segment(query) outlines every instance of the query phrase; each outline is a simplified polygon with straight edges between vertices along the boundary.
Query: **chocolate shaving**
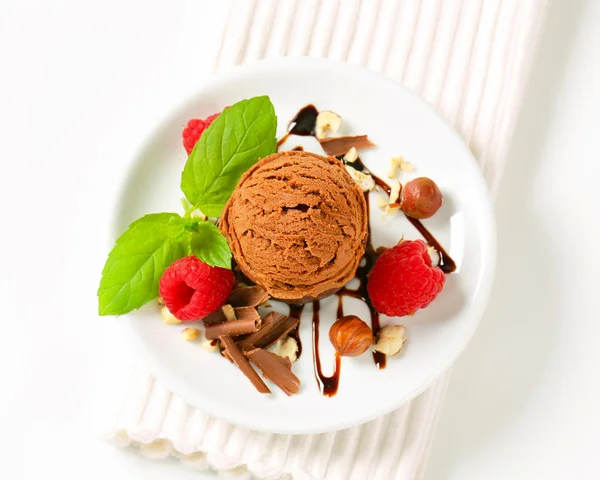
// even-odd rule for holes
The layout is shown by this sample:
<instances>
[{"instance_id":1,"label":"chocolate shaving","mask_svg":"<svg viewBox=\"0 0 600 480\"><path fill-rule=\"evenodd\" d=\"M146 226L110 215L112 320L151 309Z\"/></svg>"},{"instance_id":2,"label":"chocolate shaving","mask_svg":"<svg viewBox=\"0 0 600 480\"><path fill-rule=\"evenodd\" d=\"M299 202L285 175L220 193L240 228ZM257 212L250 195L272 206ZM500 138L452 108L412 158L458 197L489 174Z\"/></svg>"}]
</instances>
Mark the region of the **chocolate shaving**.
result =
<instances>
[{"instance_id":1,"label":"chocolate shaving","mask_svg":"<svg viewBox=\"0 0 600 480\"><path fill-rule=\"evenodd\" d=\"M291 363L287 362L281 357L271 352L258 348L246 351L244 351L244 355L248 357L261 371L265 377L272 381L283 391L289 396L299 391L300 381L291 370Z\"/></svg>"},{"instance_id":2,"label":"chocolate shaving","mask_svg":"<svg viewBox=\"0 0 600 480\"><path fill-rule=\"evenodd\" d=\"M356 150L360 150L376 146L369 140L367 135L358 135L356 136L347 136L333 137L321 139L319 141L322 147L328 155L335 156L345 155L353 146Z\"/></svg>"},{"instance_id":3,"label":"chocolate shaving","mask_svg":"<svg viewBox=\"0 0 600 480\"><path fill-rule=\"evenodd\" d=\"M292 364L291 360L287 357L282 356L266 350L267 352L272 353L277 360L278 361L286 368L291 370L292 366ZM256 348L250 345L246 345L242 347L242 350L245 355L246 354L251 351L256 350Z\"/></svg>"},{"instance_id":4,"label":"chocolate shaving","mask_svg":"<svg viewBox=\"0 0 600 480\"><path fill-rule=\"evenodd\" d=\"M283 366L291 371L292 366L292 362L291 361L288 357L284 357L271 352L267 353L272 353L278 362L280 362Z\"/></svg>"},{"instance_id":5,"label":"chocolate shaving","mask_svg":"<svg viewBox=\"0 0 600 480\"><path fill-rule=\"evenodd\" d=\"M204 325L206 326L224 322L226 321L226 318L221 308L215 312L211 314L210 314L202 319Z\"/></svg>"},{"instance_id":6,"label":"chocolate shaving","mask_svg":"<svg viewBox=\"0 0 600 480\"><path fill-rule=\"evenodd\" d=\"M224 349L220 352L223 357L230 361L230 363L233 363L233 359L232 358L229 354L229 352L225 349Z\"/></svg>"},{"instance_id":7,"label":"chocolate shaving","mask_svg":"<svg viewBox=\"0 0 600 480\"><path fill-rule=\"evenodd\" d=\"M249 307L238 307L234 308L235 314L237 320L247 320L251 319L254 321L260 321L260 317L256 309L252 307L248 306Z\"/></svg>"},{"instance_id":8,"label":"chocolate shaving","mask_svg":"<svg viewBox=\"0 0 600 480\"><path fill-rule=\"evenodd\" d=\"M257 313L256 317L249 317L245 319L239 319L206 326L205 333L206 338L210 340L216 339L222 336L238 337L239 336L259 331L261 324L261 320Z\"/></svg>"},{"instance_id":9,"label":"chocolate shaving","mask_svg":"<svg viewBox=\"0 0 600 480\"><path fill-rule=\"evenodd\" d=\"M248 360L241 351L230 336L226 335L218 337L224 347L225 345L226 356L231 359L234 363L251 382L260 393L272 393L257 372L253 369Z\"/></svg>"},{"instance_id":10,"label":"chocolate shaving","mask_svg":"<svg viewBox=\"0 0 600 480\"><path fill-rule=\"evenodd\" d=\"M262 327L257 331L246 337L239 342L243 346L251 345L257 348L267 348L281 338L286 335L299 324L299 320L276 312L270 312L262 319Z\"/></svg>"},{"instance_id":11,"label":"chocolate shaving","mask_svg":"<svg viewBox=\"0 0 600 480\"><path fill-rule=\"evenodd\" d=\"M246 286L242 287L234 288L227 301L230 304L235 307L256 307L266 302L269 297L268 292L260 286Z\"/></svg>"}]
</instances>

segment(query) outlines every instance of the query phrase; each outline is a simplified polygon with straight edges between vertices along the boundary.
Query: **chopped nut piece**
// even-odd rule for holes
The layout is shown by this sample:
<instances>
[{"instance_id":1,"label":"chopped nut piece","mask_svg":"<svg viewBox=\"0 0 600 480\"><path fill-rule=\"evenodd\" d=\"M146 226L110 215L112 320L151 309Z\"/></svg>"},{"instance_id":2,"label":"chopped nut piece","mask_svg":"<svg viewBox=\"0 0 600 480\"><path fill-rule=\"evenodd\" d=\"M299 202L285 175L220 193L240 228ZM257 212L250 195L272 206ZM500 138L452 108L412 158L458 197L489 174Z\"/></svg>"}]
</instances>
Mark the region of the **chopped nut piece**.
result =
<instances>
[{"instance_id":1,"label":"chopped nut piece","mask_svg":"<svg viewBox=\"0 0 600 480\"><path fill-rule=\"evenodd\" d=\"M390 162L390 166L388 172L388 178L394 178L396 173L396 169L398 168L402 171L410 172L414 170L413 165L409 162L405 161L402 156L400 156L391 158ZM391 174L393 170L394 174Z\"/></svg>"},{"instance_id":2,"label":"chopped nut piece","mask_svg":"<svg viewBox=\"0 0 600 480\"><path fill-rule=\"evenodd\" d=\"M403 161L400 164L400 169L403 171L409 172L414 170L412 163Z\"/></svg>"},{"instance_id":3,"label":"chopped nut piece","mask_svg":"<svg viewBox=\"0 0 600 480\"><path fill-rule=\"evenodd\" d=\"M283 340L283 338L280 338L274 343L270 346L268 350L274 353L279 355L279 354ZM250 348L246 346L245 348Z\"/></svg>"},{"instance_id":4,"label":"chopped nut piece","mask_svg":"<svg viewBox=\"0 0 600 480\"><path fill-rule=\"evenodd\" d=\"M379 196L377 198L377 206L380 208L384 208L388 206L389 204L383 197Z\"/></svg>"},{"instance_id":5,"label":"chopped nut piece","mask_svg":"<svg viewBox=\"0 0 600 480\"><path fill-rule=\"evenodd\" d=\"M390 181L390 187L391 187L389 203L392 204L397 202L399 198L401 190L401 185L398 180L392 179Z\"/></svg>"},{"instance_id":6,"label":"chopped nut piece","mask_svg":"<svg viewBox=\"0 0 600 480\"><path fill-rule=\"evenodd\" d=\"M356 161L358 159L358 155L357 151L355 147L353 147L344 155L343 160L346 162L352 163Z\"/></svg>"},{"instance_id":7,"label":"chopped nut piece","mask_svg":"<svg viewBox=\"0 0 600 480\"><path fill-rule=\"evenodd\" d=\"M400 204L389 204L385 209L383 217L384 219L391 215L394 215L399 212L400 208Z\"/></svg>"},{"instance_id":8,"label":"chopped nut piece","mask_svg":"<svg viewBox=\"0 0 600 480\"><path fill-rule=\"evenodd\" d=\"M184 329L183 329L181 333L182 338L185 340L190 341L196 339L199 335L199 330L196 328L188 327Z\"/></svg>"},{"instance_id":9,"label":"chopped nut piece","mask_svg":"<svg viewBox=\"0 0 600 480\"><path fill-rule=\"evenodd\" d=\"M226 304L221 307L222 310L225 316L227 321L231 321L236 320L236 316L234 308L230 304Z\"/></svg>"},{"instance_id":10,"label":"chopped nut piece","mask_svg":"<svg viewBox=\"0 0 600 480\"><path fill-rule=\"evenodd\" d=\"M202 342L201 347L205 350L211 352L218 352L220 348L220 345L218 340L211 340L207 339Z\"/></svg>"},{"instance_id":11,"label":"chopped nut piece","mask_svg":"<svg viewBox=\"0 0 600 480\"><path fill-rule=\"evenodd\" d=\"M398 166L401 160L401 157L391 157L389 165L387 175L389 179L395 178L397 172Z\"/></svg>"},{"instance_id":12,"label":"chopped nut piece","mask_svg":"<svg viewBox=\"0 0 600 480\"><path fill-rule=\"evenodd\" d=\"M437 266L441 263L440 262L441 259L439 254L435 248L431 246L428 246L428 253L430 257L432 262L432 266Z\"/></svg>"},{"instance_id":13,"label":"chopped nut piece","mask_svg":"<svg viewBox=\"0 0 600 480\"><path fill-rule=\"evenodd\" d=\"M282 357L288 358L291 362L295 362L297 359L298 345L296 341L293 337L288 337L283 339L279 345L277 353Z\"/></svg>"},{"instance_id":14,"label":"chopped nut piece","mask_svg":"<svg viewBox=\"0 0 600 480\"><path fill-rule=\"evenodd\" d=\"M330 111L322 111L317 115L316 122L315 131L317 139L321 139L326 138L329 132L333 133L337 132L341 124L341 117L334 112Z\"/></svg>"},{"instance_id":15,"label":"chopped nut piece","mask_svg":"<svg viewBox=\"0 0 600 480\"><path fill-rule=\"evenodd\" d=\"M183 323L178 319L170 312L166 306L163 306L161 310L161 315L162 319L165 324L178 324Z\"/></svg>"},{"instance_id":16,"label":"chopped nut piece","mask_svg":"<svg viewBox=\"0 0 600 480\"><path fill-rule=\"evenodd\" d=\"M350 175L360 187L363 192L369 191L375 189L375 182L372 176L359 171L351 167L346 165L346 169Z\"/></svg>"},{"instance_id":17,"label":"chopped nut piece","mask_svg":"<svg viewBox=\"0 0 600 480\"><path fill-rule=\"evenodd\" d=\"M389 325L382 328L378 333L376 343L373 350L388 355L395 355L400 352L401 349L406 340L405 333L405 327L401 325Z\"/></svg>"}]
</instances>

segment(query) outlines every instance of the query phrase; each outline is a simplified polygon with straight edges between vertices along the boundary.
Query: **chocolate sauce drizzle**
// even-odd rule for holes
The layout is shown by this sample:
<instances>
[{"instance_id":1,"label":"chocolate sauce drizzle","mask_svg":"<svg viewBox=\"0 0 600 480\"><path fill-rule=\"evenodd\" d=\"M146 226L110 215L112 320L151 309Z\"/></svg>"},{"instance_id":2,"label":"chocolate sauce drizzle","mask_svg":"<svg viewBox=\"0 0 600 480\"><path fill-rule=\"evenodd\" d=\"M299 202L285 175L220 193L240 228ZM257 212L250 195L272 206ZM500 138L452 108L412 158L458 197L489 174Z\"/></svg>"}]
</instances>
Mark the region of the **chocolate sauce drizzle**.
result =
<instances>
[{"instance_id":1,"label":"chocolate sauce drizzle","mask_svg":"<svg viewBox=\"0 0 600 480\"><path fill-rule=\"evenodd\" d=\"M339 383L341 368L341 358L337 353L335 354L334 369L332 376L325 376L322 372L320 357L318 346L319 340L320 308L320 300L312 302L313 308L312 328L313 338L313 348L314 370L316 379L322 394L329 397L334 396L337 392Z\"/></svg>"},{"instance_id":2,"label":"chocolate sauce drizzle","mask_svg":"<svg viewBox=\"0 0 600 480\"><path fill-rule=\"evenodd\" d=\"M367 276L376 261L377 253L372 243L371 228L369 221L368 236L365 254L356 272L355 278L359 281L358 289L351 289L344 287L336 293L338 297L337 319L344 317L343 298L344 296L360 299L369 307L373 335L376 337L380 329L379 313L375 310L370 300L367 289ZM341 359L339 355L335 354L334 372L331 377L323 376L318 346L319 339L320 309L320 302L316 300L313 304L312 331L313 335L313 356L315 375L321 391L324 396L334 396L338 389L341 365ZM277 143L278 147L286 141L290 135L309 136L315 136L316 119L319 112L312 103L301 109L290 122L288 126L288 131ZM430 246L434 248L440 257L440 269L446 274L456 271L456 264L440 243L423 224L420 220L405 216L409 221L419 232ZM377 186L389 196L392 188L383 180L372 173L358 157L354 162L343 162L354 168L372 176ZM378 370L386 367L386 356L380 352L373 352L373 358ZM299 319L302 313L303 305L290 305L290 316ZM298 357L302 349L297 328L290 335L294 336L299 346ZM369 192L364 192L369 218ZM298 146L293 149L302 151L302 147ZM339 160L344 161L342 156L338 156Z\"/></svg>"},{"instance_id":3,"label":"chocolate sauce drizzle","mask_svg":"<svg viewBox=\"0 0 600 480\"><path fill-rule=\"evenodd\" d=\"M450 256L439 242L427 229L420 220L412 218L406 215L405 216L409 221L421 234L429 245L433 247L440 257L440 263L439 268L446 274L453 273L456 269L456 263Z\"/></svg>"},{"instance_id":4,"label":"chocolate sauce drizzle","mask_svg":"<svg viewBox=\"0 0 600 480\"><path fill-rule=\"evenodd\" d=\"M367 306L370 312L371 326L374 337L378 335L380 328L379 314L373 305L368 294L367 288L368 274L371 270L376 260L377 256L376 252L372 243L371 227L369 222L367 243L364 256L361 262L362 265L358 267L355 276L359 281L359 285L357 289L351 289L344 287L337 292L339 298L338 303L338 319L343 316L343 308L342 297L345 296L356 298L362 300ZM380 352L373 352L373 359L378 369L384 369L386 366L386 356ZM369 196L369 192L364 193L367 206L367 212L370 217Z\"/></svg>"},{"instance_id":5,"label":"chocolate sauce drizzle","mask_svg":"<svg viewBox=\"0 0 600 480\"><path fill-rule=\"evenodd\" d=\"M277 143L277 148L288 139L290 135L307 136L315 136L316 120L319 112L314 105L310 104L301 109L288 124L288 131Z\"/></svg>"},{"instance_id":6,"label":"chocolate sauce drizzle","mask_svg":"<svg viewBox=\"0 0 600 480\"><path fill-rule=\"evenodd\" d=\"M299 333L299 326L294 329L287 335L295 339L298 348L297 353L297 359L299 359L302 353L302 344L301 339ZM290 308L289 315L291 317L300 320L301 318L304 307L304 305L294 305L290 304L289 307Z\"/></svg>"},{"instance_id":7,"label":"chocolate sauce drizzle","mask_svg":"<svg viewBox=\"0 0 600 480\"><path fill-rule=\"evenodd\" d=\"M430 246L433 247L440 257L440 269L446 274L453 273L456 269L456 264L440 243L423 224L420 220L408 216L404 214L409 221L419 232ZM391 192L391 187L383 180L371 172L364 164L359 157L353 163L345 162L344 163L360 171L371 175L374 180L376 185L384 191L389 196ZM370 224L369 227L369 238L368 243L373 250L370 232ZM367 208L369 205L368 196L369 192L365 192L365 198L367 202ZM337 157L342 161L344 159Z\"/></svg>"}]
</instances>

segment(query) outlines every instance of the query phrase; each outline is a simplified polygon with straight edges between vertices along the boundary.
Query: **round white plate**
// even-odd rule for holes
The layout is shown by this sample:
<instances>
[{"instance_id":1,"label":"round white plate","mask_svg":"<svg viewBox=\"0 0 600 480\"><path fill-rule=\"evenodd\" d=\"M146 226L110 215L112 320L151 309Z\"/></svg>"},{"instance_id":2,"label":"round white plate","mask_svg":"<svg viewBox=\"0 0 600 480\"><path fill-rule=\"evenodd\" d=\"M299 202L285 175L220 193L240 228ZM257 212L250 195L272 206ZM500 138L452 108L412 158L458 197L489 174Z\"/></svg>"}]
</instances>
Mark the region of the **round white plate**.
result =
<instances>
[{"instance_id":1,"label":"round white plate","mask_svg":"<svg viewBox=\"0 0 600 480\"><path fill-rule=\"evenodd\" d=\"M391 319L382 316L382 323L400 323L406 326L408 340L401 355L388 358L386 370L377 370L370 355L343 359L339 392L332 398L321 396L313 372L311 324L311 305L306 306L300 330L304 352L293 368L302 383L300 394L289 398L274 386L272 395L260 395L238 369L218 355L201 350L198 342L185 342L179 337L182 326L163 325L156 302L119 319L145 365L165 385L188 402L208 413L237 425L257 430L280 433L314 433L344 428L373 419L390 411L420 393L454 362L475 331L489 294L495 263L495 226L485 184L476 162L459 136L432 108L399 85L365 69L331 61L302 58L261 62L237 68L217 76L196 95L164 114L153 134L145 140L124 181L114 221L113 239L123 232L131 221L147 213L166 211L181 212L179 183L186 156L181 141L182 129L190 118L208 116L243 98L267 94L273 102L278 118L278 137L283 135L289 121L300 108L311 102L322 110L333 110L343 117L343 134L367 134L379 147L361 153L361 158L373 172L384 178L390 157L401 155L415 166L415 172L400 174L403 182L415 176L429 176L437 182L444 195L444 206L434 217L424 222L458 263L457 272L449 276L444 290L431 306L410 317ZM375 205L377 193L371 196L373 245L393 246L400 238L420 238L418 233L400 214L383 220L382 213ZM333 352L328 340L328 330L335 317L337 296L321 301L321 356L325 375L333 368ZM357 314L368 321L367 308L358 301L345 298L345 312ZM319 153L318 143L311 138L296 137L284 144L289 148L301 144ZM277 305L276 309L287 313L287 305Z\"/></svg>"}]
</instances>

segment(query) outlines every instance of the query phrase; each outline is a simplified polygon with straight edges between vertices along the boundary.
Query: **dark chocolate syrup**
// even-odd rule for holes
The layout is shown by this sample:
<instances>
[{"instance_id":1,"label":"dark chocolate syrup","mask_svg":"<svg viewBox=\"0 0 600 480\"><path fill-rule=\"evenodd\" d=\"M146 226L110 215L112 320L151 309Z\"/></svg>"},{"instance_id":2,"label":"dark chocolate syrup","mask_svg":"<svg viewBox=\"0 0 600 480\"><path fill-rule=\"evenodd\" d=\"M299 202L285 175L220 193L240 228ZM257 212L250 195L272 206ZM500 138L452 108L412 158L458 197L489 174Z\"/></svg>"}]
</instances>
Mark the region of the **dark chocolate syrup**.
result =
<instances>
[{"instance_id":1,"label":"dark chocolate syrup","mask_svg":"<svg viewBox=\"0 0 600 480\"><path fill-rule=\"evenodd\" d=\"M357 270L355 276L359 282L359 287L355 290L344 287L336 293L339 297L338 306L338 319L343 316L342 296L348 296L362 300L369 308L371 320L371 326L374 337L376 337L380 329L379 314L372 304L367 289L367 276L375 262L377 255L372 243L371 228L369 222L367 243L363 260ZM386 356L380 352L373 352L373 359L378 369L384 369L386 366ZM367 206L367 212L369 215L369 192L364 193Z\"/></svg>"},{"instance_id":2,"label":"dark chocolate syrup","mask_svg":"<svg viewBox=\"0 0 600 480\"><path fill-rule=\"evenodd\" d=\"M377 257L376 251L372 243L370 223L369 223L367 244L363 261L364 265L358 267L355 277L359 280L359 287L355 290L344 287L337 292L338 300L337 319L342 318L344 313L343 304L343 297L348 296L362 300L368 307L370 312L373 335L377 335L380 329L379 315L370 301L367 289L367 276L374 264ZM318 347L319 331L319 310L320 304L317 300L313 305L313 354L315 373L322 392L325 396L333 396L337 392L340 370L340 357L336 354L335 369L332 377L325 377L322 373ZM286 141L290 135L315 136L316 119L319 112L314 105L307 105L298 112L288 125L288 133L277 142L278 147ZM432 247L436 250L440 257L440 268L446 274L456 271L456 264L437 240L420 221L406 216L409 221ZM389 196L392 188L383 180L371 172L358 157L354 162L343 162L346 164L373 177L376 185ZM386 356L379 352L373 352L374 361L378 369L383 369L386 365ZM298 310L298 306L290 306L290 313L291 317ZM368 209L369 207L369 192L364 193ZM303 150L302 147L295 147L294 150ZM337 156L338 159L343 161L343 156Z\"/></svg>"},{"instance_id":3,"label":"dark chocolate syrup","mask_svg":"<svg viewBox=\"0 0 600 480\"><path fill-rule=\"evenodd\" d=\"M440 257L440 263L439 268L446 274L453 273L456 269L456 263L450 256L435 237L430 233L420 220L412 218L406 215L405 216L410 222L420 233L425 239L428 244L433 247Z\"/></svg>"},{"instance_id":4,"label":"dark chocolate syrup","mask_svg":"<svg viewBox=\"0 0 600 480\"><path fill-rule=\"evenodd\" d=\"M289 333L289 336L295 339L297 343L298 348L297 353L297 358L299 359L302 353L302 344L301 339L299 333L299 325ZM304 305L291 305L290 303L289 307L290 309L289 316L296 319L300 320L301 318L304 307Z\"/></svg>"},{"instance_id":5,"label":"dark chocolate syrup","mask_svg":"<svg viewBox=\"0 0 600 480\"><path fill-rule=\"evenodd\" d=\"M440 243L423 224L420 220L412 218L405 214L406 217L409 221L419 232L424 238L428 244L434 248L440 257L440 269L446 274L453 273L456 269L456 264ZM389 196L391 192L391 187L382 179L372 173L358 157L353 163L343 162L359 170L372 176L376 185L384 191ZM366 192L365 196L368 206L368 192ZM369 234L369 243L370 241L370 232ZM337 157L341 160L343 158Z\"/></svg>"},{"instance_id":6,"label":"dark chocolate syrup","mask_svg":"<svg viewBox=\"0 0 600 480\"><path fill-rule=\"evenodd\" d=\"M319 385L322 394L329 397L333 396L337 393L339 382L341 367L341 358L336 352L335 356L334 369L332 376L328 377L323 375L322 371L319 351L318 346L319 339L320 309L320 301L317 300L312 303L313 307L313 317L312 321L313 339L313 355L315 376Z\"/></svg>"},{"instance_id":7,"label":"dark chocolate syrup","mask_svg":"<svg viewBox=\"0 0 600 480\"><path fill-rule=\"evenodd\" d=\"M371 173L376 185L382 189L389 196L391 193L391 187L384 181L380 178L376 176Z\"/></svg>"},{"instance_id":8,"label":"dark chocolate syrup","mask_svg":"<svg viewBox=\"0 0 600 480\"><path fill-rule=\"evenodd\" d=\"M391 192L391 187L383 180L375 175L367 168L359 157L353 162L349 162L344 160L343 155L335 157L340 160L345 164L357 170L371 175L374 180L376 185L384 191L389 196Z\"/></svg>"},{"instance_id":9,"label":"dark chocolate syrup","mask_svg":"<svg viewBox=\"0 0 600 480\"><path fill-rule=\"evenodd\" d=\"M278 141L277 145L278 147L285 142L290 135L309 136L314 136L315 134L316 119L319 113L314 105L310 104L302 108L288 124L288 132Z\"/></svg>"},{"instance_id":10,"label":"dark chocolate syrup","mask_svg":"<svg viewBox=\"0 0 600 480\"><path fill-rule=\"evenodd\" d=\"M342 294L338 294L338 305L337 310L336 319L341 319L343 316L344 318L343 298L344 295Z\"/></svg>"},{"instance_id":11,"label":"dark chocolate syrup","mask_svg":"<svg viewBox=\"0 0 600 480\"><path fill-rule=\"evenodd\" d=\"M288 131L277 143L277 147L281 146L288 138L289 138L290 134Z\"/></svg>"}]
</instances>

